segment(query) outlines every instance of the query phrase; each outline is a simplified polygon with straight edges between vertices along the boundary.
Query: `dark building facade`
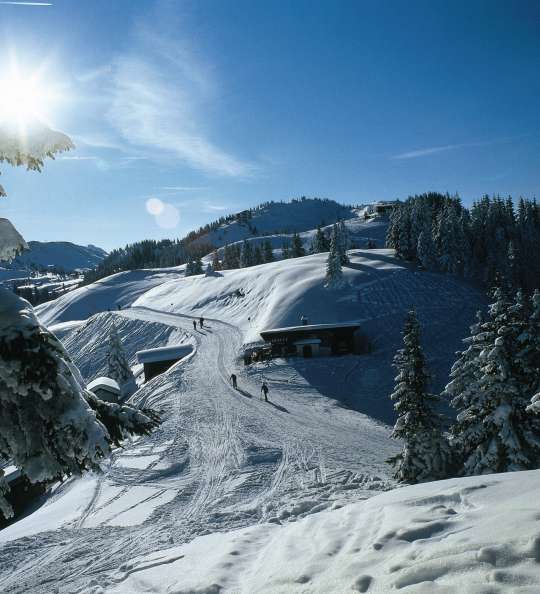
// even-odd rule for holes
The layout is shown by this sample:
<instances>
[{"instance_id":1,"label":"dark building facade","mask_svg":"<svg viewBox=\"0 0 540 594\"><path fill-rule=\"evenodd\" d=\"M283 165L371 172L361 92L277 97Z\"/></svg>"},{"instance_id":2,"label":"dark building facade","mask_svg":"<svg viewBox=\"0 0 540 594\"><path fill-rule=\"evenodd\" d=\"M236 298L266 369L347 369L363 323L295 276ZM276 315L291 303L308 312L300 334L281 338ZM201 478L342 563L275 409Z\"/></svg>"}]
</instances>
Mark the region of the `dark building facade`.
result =
<instances>
[{"instance_id":1,"label":"dark building facade","mask_svg":"<svg viewBox=\"0 0 540 594\"><path fill-rule=\"evenodd\" d=\"M360 333L360 324L355 322L344 322L346 323L306 325L265 330L260 333L265 342L271 346L272 356L276 357L283 356L301 356L305 357L328 356L352 353L359 354L369 352L369 343L366 337Z\"/></svg>"}]
</instances>

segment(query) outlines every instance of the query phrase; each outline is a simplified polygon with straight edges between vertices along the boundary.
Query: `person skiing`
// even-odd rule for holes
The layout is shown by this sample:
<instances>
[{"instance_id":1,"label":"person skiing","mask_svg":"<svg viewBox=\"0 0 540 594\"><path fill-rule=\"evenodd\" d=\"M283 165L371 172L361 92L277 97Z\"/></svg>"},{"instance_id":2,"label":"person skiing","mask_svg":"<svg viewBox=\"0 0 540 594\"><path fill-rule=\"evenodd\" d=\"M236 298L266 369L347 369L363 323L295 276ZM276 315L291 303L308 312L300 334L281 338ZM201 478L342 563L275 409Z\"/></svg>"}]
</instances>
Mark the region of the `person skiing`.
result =
<instances>
[{"instance_id":1,"label":"person skiing","mask_svg":"<svg viewBox=\"0 0 540 594\"><path fill-rule=\"evenodd\" d=\"M269 389L265 381L263 381L261 388L261 393L263 394L264 398L265 401L268 402L268 395Z\"/></svg>"},{"instance_id":2,"label":"person skiing","mask_svg":"<svg viewBox=\"0 0 540 594\"><path fill-rule=\"evenodd\" d=\"M199 322L200 328L203 328L204 324L204 319L202 316L199 318Z\"/></svg>"},{"instance_id":3,"label":"person skiing","mask_svg":"<svg viewBox=\"0 0 540 594\"><path fill-rule=\"evenodd\" d=\"M230 377L232 385L234 389L237 389L237 377L233 372Z\"/></svg>"},{"instance_id":4,"label":"person skiing","mask_svg":"<svg viewBox=\"0 0 540 594\"><path fill-rule=\"evenodd\" d=\"M193 320L193 324L195 332L197 329L197 325L196 320Z\"/></svg>"}]
</instances>

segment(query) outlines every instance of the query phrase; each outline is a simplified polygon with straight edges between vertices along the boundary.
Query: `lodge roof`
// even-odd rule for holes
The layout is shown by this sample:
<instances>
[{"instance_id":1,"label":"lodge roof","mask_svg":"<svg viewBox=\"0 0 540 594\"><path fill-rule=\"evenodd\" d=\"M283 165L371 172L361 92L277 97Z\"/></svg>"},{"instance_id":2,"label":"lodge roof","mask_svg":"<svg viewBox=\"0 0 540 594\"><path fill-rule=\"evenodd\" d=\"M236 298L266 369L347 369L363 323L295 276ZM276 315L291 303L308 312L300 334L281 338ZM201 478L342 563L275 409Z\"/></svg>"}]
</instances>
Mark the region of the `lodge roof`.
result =
<instances>
[{"instance_id":1,"label":"lodge roof","mask_svg":"<svg viewBox=\"0 0 540 594\"><path fill-rule=\"evenodd\" d=\"M312 324L272 329L262 330L260 333L263 339L265 335L271 335L283 333L311 332L319 330L328 330L346 328L360 328L360 322L341 322L339 323Z\"/></svg>"},{"instance_id":2,"label":"lodge roof","mask_svg":"<svg viewBox=\"0 0 540 594\"><path fill-rule=\"evenodd\" d=\"M193 349L192 345L176 345L174 346L160 347L138 351L136 354L139 363L150 363L162 361L167 361L178 360L186 356L191 353Z\"/></svg>"},{"instance_id":3,"label":"lodge roof","mask_svg":"<svg viewBox=\"0 0 540 594\"><path fill-rule=\"evenodd\" d=\"M95 379L87 385L87 390L94 391L100 389L108 391L115 394L120 394L121 391L118 383L114 379L107 377L102 376Z\"/></svg>"}]
</instances>

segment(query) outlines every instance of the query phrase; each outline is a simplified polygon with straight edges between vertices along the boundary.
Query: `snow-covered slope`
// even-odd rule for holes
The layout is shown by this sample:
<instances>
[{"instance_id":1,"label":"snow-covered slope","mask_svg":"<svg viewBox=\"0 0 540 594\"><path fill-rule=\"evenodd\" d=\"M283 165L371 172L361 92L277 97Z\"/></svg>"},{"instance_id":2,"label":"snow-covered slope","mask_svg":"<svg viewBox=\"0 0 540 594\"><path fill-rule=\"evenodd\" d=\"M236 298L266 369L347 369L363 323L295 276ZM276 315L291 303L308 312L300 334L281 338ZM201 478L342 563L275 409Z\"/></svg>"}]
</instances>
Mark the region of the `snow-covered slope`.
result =
<instances>
[{"instance_id":1,"label":"snow-covered slope","mask_svg":"<svg viewBox=\"0 0 540 594\"><path fill-rule=\"evenodd\" d=\"M246 221L235 221L224 224L217 229L200 237L197 242L204 243L209 243L217 247L236 242L253 236L299 232L311 230L320 225L324 226L334 223L341 219L349 219L356 216L356 209L342 205L332 200L306 199L287 202L281 202L271 203L254 210L252 217Z\"/></svg>"},{"instance_id":2,"label":"snow-covered slope","mask_svg":"<svg viewBox=\"0 0 540 594\"><path fill-rule=\"evenodd\" d=\"M128 306L139 296L153 287L171 279L179 279L182 275L181 269L148 269L122 272L100 280L92 284L79 288L52 301L41 305L36 308L36 312L42 322L46 325L50 325L77 320L84 320L96 313Z\"/></svg>"},{"instance_id":3,"label":"snow-covered slope","mask_svg":"<svg viewBox=\"0 0 540 594\"><path fill-rule=\"evenodd\" d=\"M397 591L431 594L504 594L508 593L533 594L540 592L540 537L538 531L539 512L536 504L540 490L540 471L456 479L397 489L336 511L324 511L289 525L261 524L240 530L203 536L187 544L134 559L115 574L113 581L118 582L105 589L106 594L188 592L253 594L258 593L286 594L293 593L355 593L386 594Z\"/></svg>"},{"instance_id":4,"label":"snow-covered slope","mask_svg":"<svg viewBox=\"0 0 540 594\"><path fill-rule=\"evenodd\" d=\"M84 246L79 245L68 242L52 242L28 241L29 249L23 252L13 260L10 266L13 269L23 269L35 267L40 268L46 268L50 266L69 272L79 269L91 269L97 266L107 255L105 251L98 247L92 245Z\"/></svg>"},{"instance_id":5,"label":"snow-covered slope","mask_svg":"<svg viewBox=\"0 0 540 594\"><path fill-rule=\"evenodd\" d=\"M350 250L351 265L344 270L349 286L338 292L323 288L326 254L319 254L243 269L224 271L213 277L197 276L184 278L177 268L167 271L136 271L118 274L73 292L38 308L40 319L46 324L85 319L96 312L115 309L118 302L163 311L217 318L241 329L243 343L261 341L259 332L266 328L296 325L303 314L313 323L358 320L373 346L373 353L368 356L339 358L327 366L325 361L290 360L289 364L326 395L386 422L393 421L392 406L388 398L393 382L392 358L401 341L401 332L405 311L416 306L423 329L423 341L434 380L433 389L441 389L457 350L484 299L479 292L451 276L424 272L408 267L394 257L391 250Z\"/></svg>"}]
</instances>

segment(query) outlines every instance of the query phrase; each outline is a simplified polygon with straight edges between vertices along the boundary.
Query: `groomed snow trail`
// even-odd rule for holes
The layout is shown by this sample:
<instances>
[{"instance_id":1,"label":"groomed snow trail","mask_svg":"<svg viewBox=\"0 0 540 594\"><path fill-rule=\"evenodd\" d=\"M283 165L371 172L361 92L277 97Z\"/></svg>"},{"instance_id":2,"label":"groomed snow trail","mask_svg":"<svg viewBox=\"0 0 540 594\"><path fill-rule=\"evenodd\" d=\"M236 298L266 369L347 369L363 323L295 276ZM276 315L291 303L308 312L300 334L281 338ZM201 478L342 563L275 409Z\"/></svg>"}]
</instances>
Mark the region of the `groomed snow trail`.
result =
<instances>
[{"instance_id":1,"label":"groomed snow trail","mask_svg":"<svg viewBox=\"0 0 540 594\"><path fill-rule=\"evenodd\" d=\"M320 394L288 368L289 378L275 377L272 364L263 371L270 386L270 404L260 400L260 377L245 370L237 358L243 337L237 327L215 320L207 320L203 329L193 332L193 317L138 307L114 313L125 318L165 324L192 334L197 346L194 355L149 382L132 397L137 404L159 408L164 422L151 436L137 439L115 452L102 474L66 482L40 510L1 532L2 554L0 561L0 591L8 593L97 593L120 588L123 579L137 570L129 560L186 542L200 535L266 522L281 523L367 497L389 486L383 460L395 451L388 428L361 414L342 408ZM233 371L238 375L239 390L232 389L228 378Z\"/></svg>"}]
</instances>

